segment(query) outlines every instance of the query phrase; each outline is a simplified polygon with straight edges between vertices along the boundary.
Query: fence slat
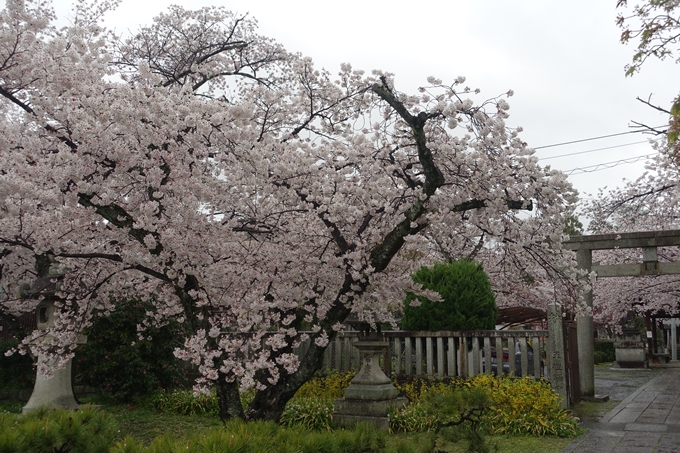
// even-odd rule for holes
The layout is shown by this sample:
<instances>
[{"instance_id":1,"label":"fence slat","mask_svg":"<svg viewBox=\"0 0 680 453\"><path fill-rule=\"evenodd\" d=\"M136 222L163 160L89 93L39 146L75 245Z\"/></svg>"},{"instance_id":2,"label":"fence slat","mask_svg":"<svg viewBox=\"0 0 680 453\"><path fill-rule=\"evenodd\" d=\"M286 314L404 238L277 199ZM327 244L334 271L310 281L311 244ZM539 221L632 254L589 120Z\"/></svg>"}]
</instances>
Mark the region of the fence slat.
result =
<instances>
[{"instance_id":1,"label":"fence slat","mask_svg":"<svg viewBox=\"0 0 680 453\"><path fill-rule=\"evenodd\" d=\"M459 341L459 376L465 378L469 377L468 376L467 341L467 337L461 337Z\"/></svg>"},{"instance_id":2,"label":"fence slat","mask_svg":"<svg viewBox=\"0 0 680 453\"><path fill-rule=\"evenodd\" d=\"M528 355L527 338L523 337L519 339L521 358L521 376L524 377L528 375Z\"/></svg>"},{"instance_id":3,"label":"fence slat","mask_svg":"<svg viewBox=\"0 0 680 453\"><path fill-rule=\"evenodd\" d=\"M503 337L496 337L496 376L502 376L504 371L504 364L503 341Z\"/></svg>"},{"instance_id":4,"label":"fence slat","mask_svg":"<svg viewBox=\"0 0 680 453\"><path fill-rule=\"evenodd\" d=\"M412 351L412 339L409 337L405 337L405 368L407 377L412 375L413 358Z\"/></svg>"},{"instance_id":5,"label":"fence slat","mask_svg":"<svg viewBox=\"0 0 680 453\"><path fill-rule=\"evenodd\" d=\"M509 372L510 376L516 376L516 354L515 337L508 337L508 352Z\"/></svg>"},{"instance_id":6,"label":"fence slat","mask_svg":"<svg viewBox=\"0 0 680 453\"><path fill-rule=\"evenodd\" d=\"M432 337L426 337L425 342L426 340L426 370L428 378L433 376L433 361L434 363L433 346Z\"/></svg>"},{"instance_id":7,"label":"fence slat","mask_svg":"<svg viewBox=\"0 0 680 453\"><path fill-rule=\"evenodd\" d=\"M532 337L531 342L532 340L533 354L534 373L533 375L536 380L542 376L541 370L541 366L542 350L540 342L540 337Z\"/></svg>"},{"instance_id":8,"label":"fence slat","mask_svg":"<svg viewBox=\"0 0 680 453\"><path fill-rule=\"evenodd\" d=\"M488 375L492 375L491 356L491 337L484 337L484 372Z\"/></svg>"},{"instance_id":9,"label":"fence slat","mask_svg":"<svg viewBox=\"0 0 680 453\"><path fill-rule=\"evenodd\" d=\"M480 367L481 359L479 339L478 337L471 338L472 344L472 364L471 368L472 376L476 376L476 375L480 374Z\"/></svg>"},{"instance_id":10,"label":"fence slat","mask_svg":"<svg viewBox=\"0 0 680 453\"><path fill-rule=\"evenodd\" d=\"M423 360L422 341L422 337L415 337L415 351L416 369L416 373L415 371L416 376L422 376L423 373L422 368Z\"/></svg>"},{"instance_id":11,"label":"fence slat","mask_svg":"<svg viewBox=\"0 0 680 453\"><path fill-rule=\"evenodd\" d=\"M448 361L447 374L450 377L456 377L456 363L455 356L456 358L455 340L452 336L448 338L447 363Z\"/></svg>"},{"instance_id":12,"label":"fence slat","mask_svg":"<svg viewBox=\"0 0 680 453\"><path fill-rule=\"evenodd\" d=\"M403 352L401 348L401 338L393 338L393 350L396 356L395 360L394 371L395 375L399 375L402 374L402 370Z\"/></svg>"},{"instance_id":13,"label":"fence slat","mask_svg":"<svg viewBox=\"0 0 680 453\"><path fill-rule=\"evenodd\" d=\"M444 342L442 337L438 337L436 342L437 348L437 376L441 378L445 377L444 360Z\"/></svg>"},{"instance_id":14,"label":"fence slat","mask_svg":"<svg viewBox=\"0 0 680 453\"><path fill-rule=\"evenodd\" d=\"M335 338L334 343L334 362L333 366L335 370L341 370L342 358L341 343L341 339L339 338Z\"/></svg>"}]
</instances>

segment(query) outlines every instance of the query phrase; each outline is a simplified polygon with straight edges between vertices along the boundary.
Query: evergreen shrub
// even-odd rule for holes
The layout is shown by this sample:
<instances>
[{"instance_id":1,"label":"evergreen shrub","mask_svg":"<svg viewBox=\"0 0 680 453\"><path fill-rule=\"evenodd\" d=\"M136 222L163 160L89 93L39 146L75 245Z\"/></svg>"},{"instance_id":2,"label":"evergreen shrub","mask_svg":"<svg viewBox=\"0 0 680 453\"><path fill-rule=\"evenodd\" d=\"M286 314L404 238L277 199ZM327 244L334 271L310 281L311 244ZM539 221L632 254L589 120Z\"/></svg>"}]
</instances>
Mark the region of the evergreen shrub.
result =
<instances>
[{"instance_id":1,"label":"evergreen shrub","mask_svg":"<svg viewBox=\"0 0 680 453\"><path fill-rule=\"evenodd\" d=\"M142 396L152 395L158 388L168 389L176 386L183 380L185 373L181 363L173 354L174 349L182 344L182 333L178 324L172 321L163 327L150 327L143 334L144 338L140 340L137 326L146 316L147 311L154 310L151 302L132 299L120 301L115 311L107 315L96 311L92 325L84 332L87 336L87 343L77 349L74 363L76 383L92 387L119 400L127 401Z\"/></svg>"},{"instance_id":2,"label":"evergreen shrub","mask_svg":"<svg viewBox=\"0 0 680 453\"><path fill-rule=\"evenodd\" d=\"M481 265L468 260L461 260L448 263L436 263L432 268L423 267L411 276L415 282L421 284L424 288L440 293L442 300L437 303L422 296L417 296L409 292L404 302L404 311L401 323L402 330L415 331L446 331L487 330L494 329L498 312L495 300L495 295L491 289L489 280ZM417 307L410 304L416 299L421 303Z\"/></svg>"},{"instance_id":3,"label":"evergreen shrub","mask_svg":"<svg viewBox=\"0 0 680 453\"><path fill-rule=\"evenodd\" d=\"M108 453L117 432L117 426L109 415L92 407L87 406L75 411L45 407L36 409L24 415L0 413L0 452L25 453L41 453L48 452L71 453Z\"/></svg>"},{"instance_id":4,"label":"evergreen shrub","mask_svg":"<svg viewBox=\"0 0 680 453\"><path fill-rule=\"evenodd\" d=\"M19 341L15 339L5 341L0 342L0 390L7 391L22 389L29 389L33 387L36 375L33 358L28 354L14 353L6 357L5 353L18 345Z\"/></svg>"},{"instance_id":5,"label":"evergreen shrub","mask_svg":"<svg viewBox=\"0 0 680 453\"><path fill-rule=\"evenodd\" d=\"M603 358L602 362L614 362L616 359L614 344L614 340L595 340L594 345L594 351L603 353Z\"/></svg>"}]
</instances>

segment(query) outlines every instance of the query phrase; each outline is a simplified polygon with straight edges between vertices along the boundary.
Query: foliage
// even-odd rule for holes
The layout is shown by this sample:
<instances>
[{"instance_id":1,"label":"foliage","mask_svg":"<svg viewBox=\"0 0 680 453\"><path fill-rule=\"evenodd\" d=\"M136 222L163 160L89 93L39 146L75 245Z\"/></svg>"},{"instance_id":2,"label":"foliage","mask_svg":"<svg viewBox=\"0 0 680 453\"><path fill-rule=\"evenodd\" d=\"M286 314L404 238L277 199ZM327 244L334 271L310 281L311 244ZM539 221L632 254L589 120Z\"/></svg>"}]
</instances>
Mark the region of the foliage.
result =
<instances>
[{"instance_id":1,"label":"foliage","mask_svg":"<svg viewBox=\"0 0 680 453\"><path fill-rule=\"evenodd\" d=\"M595 351L593 355L594 364L598 364L602 363L606 361L606 355L604 352L600 351Z\"/></svg>"},{"instance_id":2,"label":"foliage","mask_svg":"<svg viewBox=\"0 0 680 453\"><path fill-rule=\"evenodd\" d=\"M332 415L334 407L332 399L310 397L300 398L295 397L289 401L281 417L280 423L284 426L292 427L293 426L302 426L311 430L324 430L328 431L332 429Z\"/></svg>"},{"instance_id":3,"label":"foliage","mask_svg":"<svg viewBox=\"0 0 680 453\"><path fill-rule=\"evenodd\" d=\"M295 396L297 398L320 398L333 400L344 397L344 391L349 385L356 373L354 371L343 373L331 370L322 374L320 374L308 381L298 390Z\"/></svg>"},{"instance_id":4,"label":"foliage","mask_svg":"<svg viewBox=\"0 0 680 453\"><path fill-rule=\"evenodd\" d=\"M411 292L404 301L404 311L401 323L402 330L423 330L430 331L447 330L452 331L493 329L497 318L497 308L488 278L481 265L466 260L447 263L436 263L432 268L422 267L413 275L414 282L422 284L424 288L438 293L442 300L435 302L423 296L417 296ZM419 305L411 305L416 298Z\"/></svg>"},{"instance_id":5,"label":"foliage","mask_svg":"<svg viewBox=\"0 0 680 453\"><path fill-rule=\"evenodd\" d=\"M617 24L622 30L620 39L623 44L633 41L637 41L637 48L632 59L632 63L626 66L626 75L630 76L638 72L648 58L653 57L662 60L668 57L675 57L675 62L680 63L680 9L680 4L675 0L644 0L636 3L631 12L621 13L617 16ZM680 95L672 102L669 110L656 106L651 106L669 115L669 126L666 131L652 131L665 134L667 139L667 152L677 166L680 162L680 143L678 139L680 132ZM627 7L628 0L618 0L617 7L622 8Z\"/></svg>"},{"instance_id":6,"label":"foliage","mask_svg":"<svg viewBox=\"0 0 680 453\"><path fill-rule=\"evenodd\" d=\"M0 414L0 452L25 453L56 452L65 453L107 453L118 429L109 415L99 410L88 406L75 411L42 407L23 415Z\"/></svg>"},{"instance_id":7,"label":"foliage","mask_svg":"<svg viewBox=\"0 0 680 453\"><path fill-rule=\"evenodd\" d=\"M161 389L153 394L147 401L153 407L163 412L181 415L188 415L207 414L216 415L219 409L215 392L194 394L192 390L185 390L177 389L170 391L163 390Z\"/></svg>"},{"instance_id":8,"label":"foliage","mask_svg":"<svg viewBox=\"0 0 680 453\"><path fill-rule=\"evenodd\" d=\"M280 452L301 453L382 453L393 452L414 453L427 451L413 442L398 440L388 446L385 433L365 425L358 425L351 430L344 430L320 433L299 428L295 429L284 429L272 423L252 422L246 424L241 422L230 422L222 429L204 431L186 439L173 439L169 436L158 438L145 446L131 438L127 438L113 446L110 453L164 453L170 451L185 451L191 453L205 453L218 451L223 453L252 451L263 452L275 451Z\"/></svg>"},{"instance_id":9,"label":"foliage","mask_svg":"<svg viewBox=\"0 0 680 453\"><path fill-rule=\"evenodd\" d=\"M612 362L616 360L615 350L614 345L614 340L595 340L594 344L594 348L595 352L600 352L603 356L602 362Z\"/></svg>"},{"instance_id":10,"label":"foliage","mask_svg":"<svg viewBox=\"0 0 680 453\"><path fill-rule=\"evenodd\" d=\"M15 340L0 341L0 390L10 390L31 388L34 384L36 373L33 364L33 360L29 354L13 354L8 356L4 353L17 347L19 342Z\"/></svg>"},{"instance_id":11,"label":"foliage","mask_svg":"<svg viewBox=\"0 0 680 453\"><path fill-rule=\"evenodd\" d=\"M502 278L519 281L528 272L542 280L557 300L569 305L580 288L573 256L561 249L562 226L577 196L564 175L542 166L517 129L507 127L510 92L485 98L469 88L463 76L446 83L431 76L416 93L400 93L394 75L379 71L369 74L343 63L335 74L315 67L311 59L287 51L272 39L258 35L256 20L214 6L191 11L175 5L141 29L123 35L105 30L101 19L117 2L76 1L67 26L57 29L54 11L41 0L11 0L0 13L0 150L0 253L3 269L0 279L3 294L16 294L20 284L26 297L2 300L2 313L28 311L43 296L56 300L55 324L49 329L50 341L23 343L23 347L42 351L46 359L66 360L94 308L108 314L123 297L154 297L149 323L175 318L185 333L178 355L201 371L198 384L219 389L221 418L245 417L238 395L249 388L258 389L247 412L254 418L279 419L290 396L317 371L328 343L352 311L365 320L393 321L394 304L406 291L419 292L409 275L427 262L486 253ZM58 279L49 273L52 267L63 270Z\"/></svg>"},{"instance_id":12,"label":"foliage","mask_svg":"<svg viewBox=\"0 0 680 453\"><path fill-rule=\"evenodd\" d=\"M145 319L147 311L153 308L152 302L124 298L116 303L116 310L110 314L94 311L92 325L84 332L88 335L87 343L81 346L75 360L76 382L96 388L103 392L126 401L136 397L150 395L160 388L166 389L177 386L185 373L173 353L174 349L182 345L182 337L177 323L171 322L159 327L151 326L140 332L137 325Z\"/></svg>"},{"instance_id":13,"label":"foliage","mask_svg":"<svg viewBox=\"0 0 680 453\"><path fill-rule=\"evenodd\" d=\"M487 391L492 404L485 421L493 432L498 434L527 435L541 436L550 435L565 437L572 437L576 434L578 422L559 406L560 398L552 389L549 383L543 380L534 380L528 377L520 378L499 378L487 375L480 375L470 380L470 386Z\"/></svg>"},{"instance_id":14,"label":"foliage","mask_svg":"<svg viewBox=\"0 0 680 453\"><path fill-rule=\"evenodd\" d=\"M583 225L576 215L571 215L565 220L564 230L563 230L565 234L572 236L583 235Z\"/></svg>"},{"instance_id":15,"label":"foliage","mask_svg":"<svg viewBox=\"0 0 680 453\"><path fill-rule=\"evenodd\" d=\"M564 437L572 437L577 433L577 422L564 410L560 408L559 397L546 381L529 378L498 377L487 375L479 375L465 380L456 380L449 383L415 380L397 387L408 396L413 403L397 413L391 414L391 426L394 431L423 430L432 430L442 422L440 410L435 406L429 405L423 400L425 395L431 394L434 401L442 400L444 394L448 398L459 398L463 401L479 401L469 406L475 407L486 398L490 405L482 418L482 422L492 433L504 435L533 435L537 436L552 435ZM466 393L466 389L472 389L484 395Z\"/></svg>"}]
</instances>

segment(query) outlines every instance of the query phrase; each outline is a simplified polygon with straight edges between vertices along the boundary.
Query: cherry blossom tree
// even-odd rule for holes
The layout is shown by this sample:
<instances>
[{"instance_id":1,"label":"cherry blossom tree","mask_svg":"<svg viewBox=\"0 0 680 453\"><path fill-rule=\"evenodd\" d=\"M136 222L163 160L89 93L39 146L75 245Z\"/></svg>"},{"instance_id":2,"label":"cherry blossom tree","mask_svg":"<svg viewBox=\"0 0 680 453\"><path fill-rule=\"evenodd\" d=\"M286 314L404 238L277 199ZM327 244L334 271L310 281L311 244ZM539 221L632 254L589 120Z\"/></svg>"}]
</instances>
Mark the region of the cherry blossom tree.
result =
<instances>
[{"instance_id":1,"label":"cherry blossom tree","mask_svg":"<svg viewBox=\"0 0 680 453\"><path fill-rule=\"evenodd\" d=\"M654 160L648 163L646 173L635 181L629 181L622 187L607 191L601 190L599 194L585 204L583 209L590 221L588 228L590 233L617 233L641 231L656 231L680 229L680 193L678 168L670 155L660 153ZM596 281L594 288L594 310L595 320L611 327L616 327L632 310L641 315L648 313L676 313L680 308L680 276L674 275L604 278ZM642 262L642 249L619 249L621 250L593 251L593 261L603 265L634 263ZM660 247L657 252L659 261L672 262L680 261L680 250L676 247ZM667 143L662 139L654 144L659 149L665 149Z\"/></svg>"},{"instance_id":2,"label":"cherry blossom tree","mask_svg":"<svg viewBox=\"0 0 680 453\"><path fill-rule=\"evenodd\" d=\"M71 25L58 30L50 5L42 0L8 0L0 16L0 280L4 317L31 310L42 296L55 298L56 323L48 332L34 332L22 345L63 361L72 355L77 333L89 323L91 309L116 310L116 301L125 296L148 297L156 305L139 327L174 319L189 333L176 355L195 364L200 372L199 386L216 386L222 418L278 419L291 396L322 364L324 351L351 312L370 322L392 320L406 291L419 292L409 273L442 257L487 256L506 280L531 290L536 278L551 282L549 298L572 304L579 285L572 255L561 250L562 228L577 196L563 174L539 166L532 150L505 123L509 106L504 95L480 101L461 76L449 85L433 77L416 94L399 93L394 75L378 71L368 75L344 63L336 75L315 67L309 58L287 52L279 43L257 34L255 20L214 7L191 11L175 6L129 37L118 37L101 26L101 17L117 2L76 3ZM238 392L255 386L257 393L247 412L242 409Z\"/></svg>"},{"instance_id":3,"label":"cherry blossom tree","mask_svg":"<svg viewBox=\"0 0 680 453\"><path fill-rule=\"evenodd\" d=\"M633 56L632 63L626 66L626 75L631 76L640 70L642 65L651 57L663 60L667 58L675 58L675 63L680 63L680 56L677 48L680 43L680 2L676 0L645 0L637 3L629 9L627 0L617 0L617 7L622 11L617 17L617 24L622 30L620 41L625 44L632 41L637 43L636 51ZM680 161L680 95L673 100L669 109L638 99L656 109L669 115L669 124L667 129L662 130L641 124L638 125L657 134L668 135L666 150L673 157L677 165Z\"/></svg>"}]
</instances>

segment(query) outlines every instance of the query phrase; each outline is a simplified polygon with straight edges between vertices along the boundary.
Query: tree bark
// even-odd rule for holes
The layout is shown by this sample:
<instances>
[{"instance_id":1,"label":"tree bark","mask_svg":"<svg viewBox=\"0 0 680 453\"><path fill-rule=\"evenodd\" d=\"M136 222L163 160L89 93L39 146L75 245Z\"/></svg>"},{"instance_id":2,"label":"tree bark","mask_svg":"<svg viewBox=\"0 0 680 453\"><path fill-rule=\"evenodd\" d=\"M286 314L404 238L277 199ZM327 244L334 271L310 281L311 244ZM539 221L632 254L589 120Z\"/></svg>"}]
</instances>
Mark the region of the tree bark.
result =
<instances>
[{"instance_id":1,"label":"tree bark","mask_svg":"<svg viewBox=\"0 0 680 453\"><path fill-rule=\"evenodd\" d=\"M245 417L241 402L239 388L237 382L227 382L223 374L219 373L216 385L216 390L218 401L220 419L225 422L235 418L244 419Z\"/></svg>"}]
</instances>

